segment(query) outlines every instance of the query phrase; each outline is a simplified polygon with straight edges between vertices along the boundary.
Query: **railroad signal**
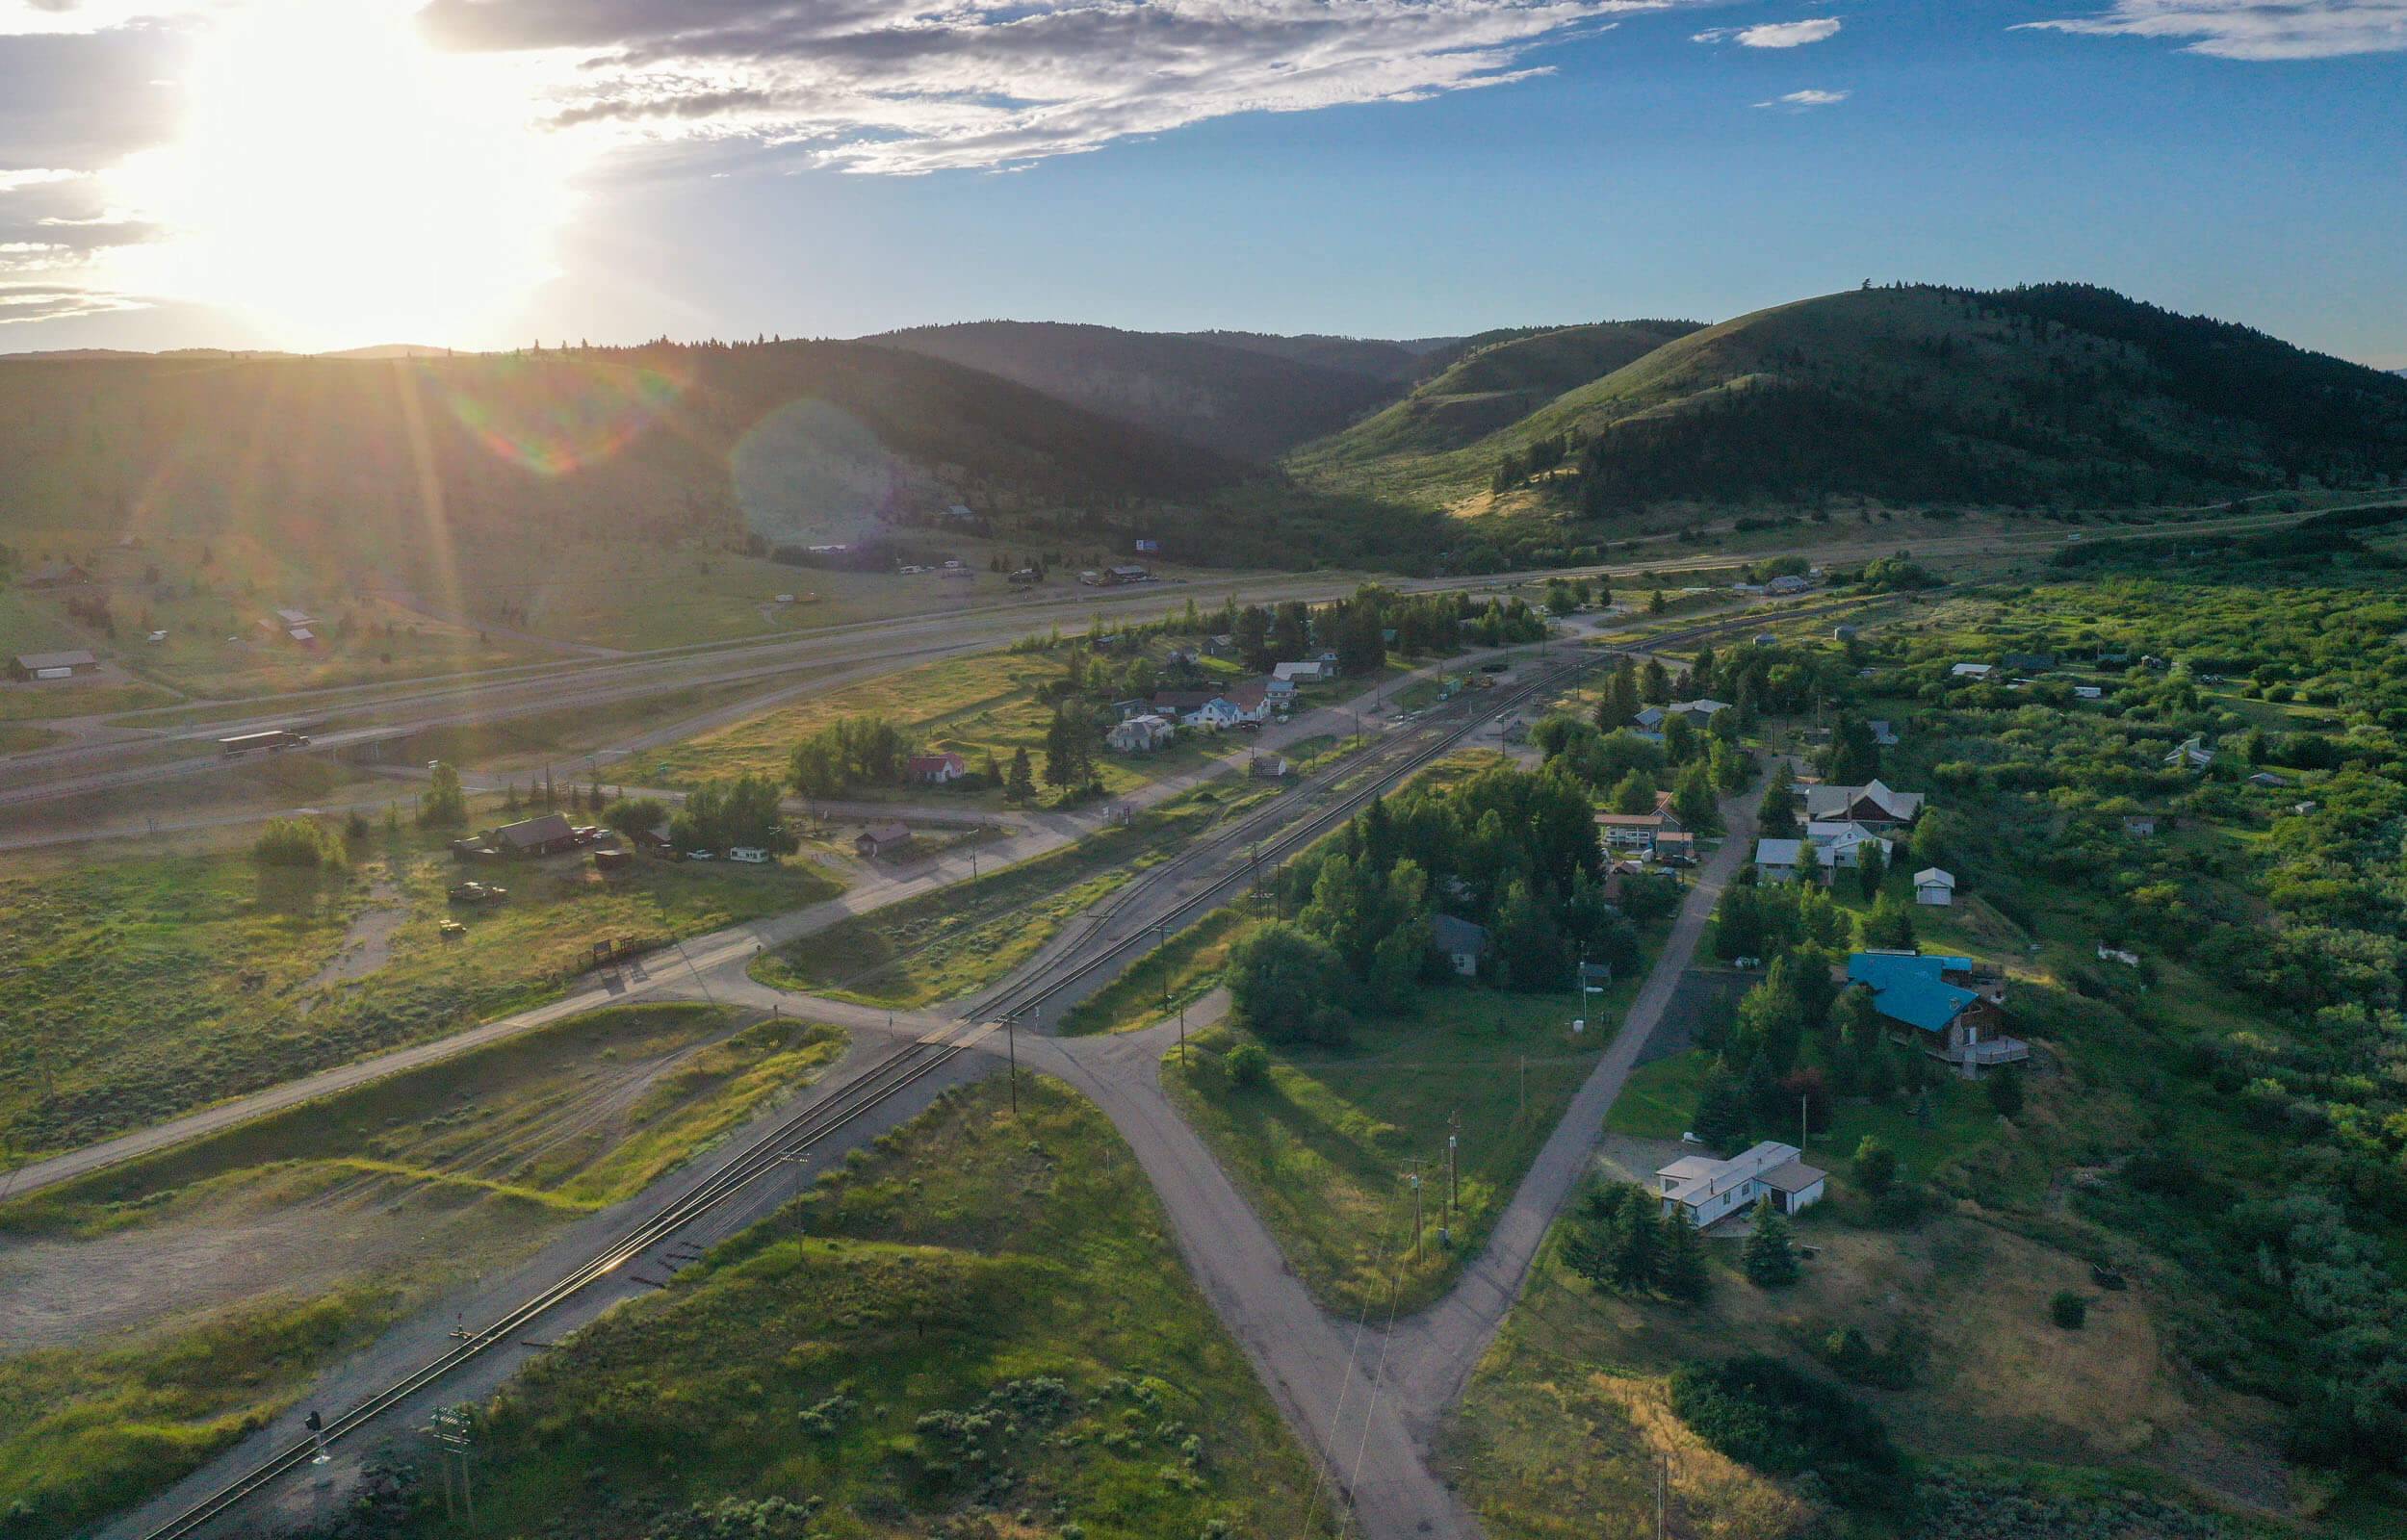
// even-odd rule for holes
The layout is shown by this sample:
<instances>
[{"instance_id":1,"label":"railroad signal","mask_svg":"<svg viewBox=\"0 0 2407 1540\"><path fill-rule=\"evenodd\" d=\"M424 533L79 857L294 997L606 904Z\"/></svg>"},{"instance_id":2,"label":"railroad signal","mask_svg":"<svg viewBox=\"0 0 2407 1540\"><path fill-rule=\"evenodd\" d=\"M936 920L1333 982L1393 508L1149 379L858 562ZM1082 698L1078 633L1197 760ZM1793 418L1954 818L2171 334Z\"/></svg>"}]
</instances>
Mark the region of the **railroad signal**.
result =
<instances>
[{"instance_id":1,"label":"railroad signal","mask_svg":"<svg viewBox=\"0 0 2407 1540\"><path fill-rule=\"evenodd\" d=\"M314 1466L328 1463L330 1456L327 1450L324 1424L319 1412L312 1410L305 1416L304 1426L311 1435L315 1446L315 1452L311 1461Z\"/></svg>"}]
</instances>

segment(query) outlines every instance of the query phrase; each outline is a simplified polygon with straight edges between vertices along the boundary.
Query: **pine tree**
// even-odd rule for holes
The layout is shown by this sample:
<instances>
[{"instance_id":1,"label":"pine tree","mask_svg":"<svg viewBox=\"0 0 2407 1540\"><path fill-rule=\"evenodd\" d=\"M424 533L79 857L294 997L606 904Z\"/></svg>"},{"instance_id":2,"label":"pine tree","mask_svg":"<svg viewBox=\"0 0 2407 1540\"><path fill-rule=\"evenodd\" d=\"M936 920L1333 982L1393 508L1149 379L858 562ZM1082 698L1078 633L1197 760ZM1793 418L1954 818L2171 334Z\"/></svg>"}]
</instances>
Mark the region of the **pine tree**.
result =
<instances>
[{"instance_id":1,"label":"pine tree","mask_svg":"<svg viewBox=\"0 0 2407 1540\"><path fill-rule=\"evenodd\" d=\"M1015 803L1026 803L1035 797L1035 789L1029 755L1025 747L1022 746L1015 751L1005 784L1006 800Z\"/></svg>"},{"instance_id":2,"label":"pine tree","mask_svg":"<svg viewBox=\"0 0 2407 1540\"><path fill-rule=\"evenodd\" d=\"M1776 1211L1768 1196L1759 1200L1751 1214L1751 1229L1744 1246L1743 1269L1749 1281L1766 1290L1790 1286L1797 1282L1801 1271L1794 1246L1792 1227L1788 1219Z\"/></svg>"},{"instance_id":3,"label":"pine tree","mask_svg":"<svg viewBox=\"0 0 2407 1540\"><path fill-rule=\"evenodd\" d=\"M1763 834L1769 837L1794 837L1798 831L1798 800L1794 786L1794 780L1786 758L1782 757L1774 762L1761 806L1759 820Z\"/></svg>"},{"instance_id":4,"label":"pine tree","mask_svg":"<svg viewBox=\"0 0 2407 1540\"><path fill-rule=\"evenodd\" d=\"M1658 1286L1667 1296L1689 1303L1700 1302L1710 1296L1712 1279L1700 1239L1694 1225L1681 1214L1675 1213L1661 1218L1662 1248L1658 1271Z\"/></svg>"},{"instance_id":5,"label":"pine tree","mask_svg":"<svg viewBox=\"0 0 2407 1540\"><path fill-rule=\"evenodd\" d=\"M1630 1290L1652 1289L1660 1274L1663 1246L1662 1233L1655 1218L1643 1202L1625 1202L1611 1231L1611 1270L1616 1286Z\"/></svg>"}]
</instances>

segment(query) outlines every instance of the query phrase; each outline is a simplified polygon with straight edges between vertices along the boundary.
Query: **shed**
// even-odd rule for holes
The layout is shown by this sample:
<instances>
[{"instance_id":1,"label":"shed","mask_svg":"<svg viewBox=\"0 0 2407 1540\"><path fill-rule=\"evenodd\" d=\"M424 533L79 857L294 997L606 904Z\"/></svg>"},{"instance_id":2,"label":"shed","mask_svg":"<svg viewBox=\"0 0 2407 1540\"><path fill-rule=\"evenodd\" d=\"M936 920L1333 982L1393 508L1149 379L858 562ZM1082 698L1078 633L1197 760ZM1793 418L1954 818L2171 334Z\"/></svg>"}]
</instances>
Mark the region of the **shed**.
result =
<instances>
[{"instance_id":1,"label":"shed","mask_svg":"<svg viewBox=\"0 0 2407 1540\"><path fill-rule=\"evenodd\" d=\"M13 678L21 681L64 679L95 672L99 665L95 654L83 650L65 651L17 654L12 659L10 671Z\"/></svg>"},{"instance_id":2,"label":"shed","mask_svg":"<svg viewBox=\"0 0 2407 1540\"><path fill-rule=\"evenodd\" d=\"M1952 907L1956 881L1953 874L1932 866L1916 872L1913 877L1917 905L1931 907Z\"/></svg>"},{"instance_id":3,"label":"shed","mask_svg":"<svg viewBox=\"0 0 2407 1540\"><path fill-rule=\"evenodd\" d=\"M529 857L548 855L574 848L581 843L573 827L563 814L552 812L500 827L487 833L486 844L503 855Z\"/></svg>"},{"instance_id":4,"label":"shed","mask_svg":"<svg viewBox=\"0 0 2407 1540\"><path fill-rule=\"evenodd\" d=\"M1762 880L1780 882L1794 881L1799 875L1803 858L1803 840L1790 838L1759 838L1755 848L1754 864Z\"/></svg>"},{"instance_id":5,"label":"shed","mask_svg":"<svg viewBox=\"0 0 2407 1540\"><path fill-rule=\"evenodd\" d=\"M909 844L913 836L907 825L899 821L891 821L866 828L854 840L855 853L863 859L882 858Z\"/></svg>"}]
</instances>

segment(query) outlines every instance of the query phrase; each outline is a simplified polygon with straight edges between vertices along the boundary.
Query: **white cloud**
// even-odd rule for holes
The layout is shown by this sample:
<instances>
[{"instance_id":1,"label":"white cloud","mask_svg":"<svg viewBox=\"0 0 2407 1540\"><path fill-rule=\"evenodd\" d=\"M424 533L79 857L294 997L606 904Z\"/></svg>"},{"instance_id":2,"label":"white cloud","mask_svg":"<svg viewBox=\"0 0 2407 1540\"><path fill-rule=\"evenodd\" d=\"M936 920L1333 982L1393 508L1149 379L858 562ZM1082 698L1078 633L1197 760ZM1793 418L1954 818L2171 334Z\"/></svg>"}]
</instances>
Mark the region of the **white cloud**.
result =
<instances>
[{"instance_id":1,"label":"white cloud","mask_svg":"<svg viewBox=\"0 0 2407 1540\"><path fill-rule=\"evenodd\" d=\"M1695 35L1693 40L1709 44L1735 41L1745 47L1770 49L1790 49L1825 40L1842 31L1842 20L1836 17L1818 17L1788 22L1767 23L1745 27L1710 29Z\"/></svg>"},{"instance_id":2,"label":"white cloud","mask_svg":"<svg viewBox=\"0 0 2407 1540\"><path fill-rule=\"evenodd\" d=\"M21 169L0 169L0 193L12 192L24 188L42 186L75 179L85 173L72 170L45 168L25 168Z\"/></svg>"},{"instance_id":3,"label":"white cloud","mask_svg":"<svg viewBox=\"0 0 2407 1540\"><path fill-rule=\"evenodd\" d=\"M2186 51L2237 60L2287 61L2407 50L2407 0L2116 0L2096 14L2024 23L2023 27L2094 36L2120 36L2187 40Z\"/></svg>"},{"instance_id":4,"label":"white cloud","mask_svg":"<svg viewBox=\"0 0 2407 1540\"><path fill-rule=\"evenodd\" d=\"M421 14L423 30L442 45L462 50L529 52L558 61L556 123L647 143L737 141L789 150L815 164L889 174L1014 167L1231 115L1425 99L1447 92L1512 84L1548 71L1531 57L1540 46L1603 30L1620 13L1669 9L1697 0L949 0L936 8L912 0L433 0Z\"/></svg>"},{"instance_id":5,"label":"white cloud","mask_svg":"<svg viewBox=\"0 0 2407 1540\"><path fill-rule=\"evenodd\" d=\"M1778 97L1754 103L1754 107L1766 109L1782 109L1793 112L1801 112L1841 103L1848 99L1852 92L1846 90L1833 90L1808 89L1791 92Z\"/></svg>"}]
</instances>

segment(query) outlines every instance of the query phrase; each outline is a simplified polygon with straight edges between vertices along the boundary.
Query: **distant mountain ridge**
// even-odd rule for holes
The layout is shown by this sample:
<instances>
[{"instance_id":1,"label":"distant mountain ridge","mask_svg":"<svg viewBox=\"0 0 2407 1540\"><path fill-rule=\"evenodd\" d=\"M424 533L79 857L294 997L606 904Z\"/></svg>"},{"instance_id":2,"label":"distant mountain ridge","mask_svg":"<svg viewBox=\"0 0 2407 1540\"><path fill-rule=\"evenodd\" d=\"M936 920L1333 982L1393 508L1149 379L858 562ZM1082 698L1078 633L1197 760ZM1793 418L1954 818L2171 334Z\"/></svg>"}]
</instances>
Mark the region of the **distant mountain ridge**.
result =
<instances>
[{"instance_id":1,"label":"distant mountain ridge","mask_svg":"<svg viewBox=\"0 0 2407 1540\"><path fill-rule=\"evenodd\" d=\"M1236 457L1266 462L1299 442L1333 431L1400 391L1416 359L1390 345L1329 338L1273 338L1249 334L1146 333L1086 324L994 321L915 328L864 340L981 370L1099 413Z\"/></svg>"},{"instance_id":2,"label":"distant mountain ridge","mask_svg":"<svg viewBox=\"0 0 2407 1540\"><path fill-rule=\"evenodd\" d=\"M2407 386L2400 377L2296 347L2241 325L2172 313L2090 285L2054 284L1989 293L1926 286L1851 291L1779 306L1689 332L1464 443L1438 432L1392 430L1409 401L1292 454L1296 474L1327 491L1374 495L1419 508L1473 506L1484 494L1535 495L1560 511L1594 513L1664 500L1794 502L1836 496L1980 505L2068 500L2103 505L2159 504L2307 483L2354 488L2407 474Z\"/></svg>"}]
</instances>

